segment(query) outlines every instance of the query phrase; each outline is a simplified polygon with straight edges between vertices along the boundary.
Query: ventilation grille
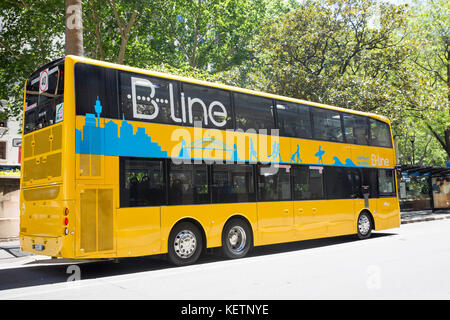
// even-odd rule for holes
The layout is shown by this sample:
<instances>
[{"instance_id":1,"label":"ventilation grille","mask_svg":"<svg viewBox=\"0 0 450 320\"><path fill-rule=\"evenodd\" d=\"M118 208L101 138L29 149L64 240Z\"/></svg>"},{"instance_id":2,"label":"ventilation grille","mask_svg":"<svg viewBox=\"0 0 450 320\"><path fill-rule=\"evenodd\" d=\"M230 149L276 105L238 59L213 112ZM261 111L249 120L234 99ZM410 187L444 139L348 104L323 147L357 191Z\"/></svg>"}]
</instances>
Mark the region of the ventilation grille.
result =
<instances>
[{"instance_id":1,"label":"ventilation grille","mask_svg":"<svg viewBox=\"0 0 450 320\"><path fill-rule=\"evenodd\" d=\"M27 182L31 182L33 180L49 179L61 176L61 164L62 158L61 153L57 153L46 156L37 157L24 161L23 170L23 181Z\"/></svg>"},{"instance_id":2,"label":"ventilation grille","mask_svg":"<svg viewBox=\"0 0 450 320\"><path fill-rule=\"evenodd\" d=\"M99 155L91 155L81 154L79 155L80 163L80 176L84 177L91 176L101 176L101 156Z\"/></svg>"},{"instance_id":3,"label":"ventilation grille","mask_svg":"<svg viewBox=\"0 0 450 320\"><path fill-rule=\"evenodd\" d=\"M31 183L37 180L45 179L48 181L61 176L61 170L62 156L61 152L62 142L62 125L60 124L44 130L28 134L24 137L23 142L24 157L23 166L23 181L26 182Z\"/></svg>"},{"instance_id":4,"label":"ventilation grille","mask_svg":"<svg viewBox=\"0 0 450 320\"><path fill-rule=\"evenodd\" d=\"M113 189L86 189L81 192L80 197L81 232L81 248L83 252L88 253L103 251L113 250Z\"/></svg>"}]
</instances>

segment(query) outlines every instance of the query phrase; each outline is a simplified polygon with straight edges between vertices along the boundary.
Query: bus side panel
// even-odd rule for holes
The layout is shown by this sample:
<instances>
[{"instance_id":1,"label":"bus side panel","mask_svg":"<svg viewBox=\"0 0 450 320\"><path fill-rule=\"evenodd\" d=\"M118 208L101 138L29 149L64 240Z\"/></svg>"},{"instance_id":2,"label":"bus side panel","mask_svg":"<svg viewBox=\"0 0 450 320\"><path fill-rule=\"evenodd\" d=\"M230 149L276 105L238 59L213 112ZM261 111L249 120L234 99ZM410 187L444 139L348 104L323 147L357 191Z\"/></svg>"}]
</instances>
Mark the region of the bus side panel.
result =
<instances>
[{"instance_id":1,"label":"bus side panel","mask_svg":"<svg viewBox=\"0 0 450 320\"><path fill-rule=\"evenodd\" d=\"M293 201L284 201L282 202L261 202L257 203L258 217L258 235L261 240L261 244L270 244L293 241L294 239L294 228Z\"/></svg>"},{"instance_id":2,"label":"bus side panel","mask_svg":"<svg viewBox=\"0 0 450 320\"><path fill-rule=\"evenodd\" d=\"M199 222L205 233L208 248L217 247L222 245L221 237L223 228L227 220L231 217L236 215L245 217L251 225L254 237L254 244L258 246L259 242L256 231L257 225L256 203L232 203L228 204L201 205L165 206L161 207L161 253L167 253L168 238L171 230L176 223L181 220L187 218L193 219Z\"/></svg>"},{"instance_id":3,"label":"bus side panel","mask_svg":"<svg viewBox=\"0 0 450 320\"><path fill-rule=\"evenodd\" d=\"M328 236L336 236L349 234L356 233L354 205L354 200L351 199L347 200L331 200L327 201L327 208L324 219L328 221Z\"/></svg>"},{"instance_id":4,"label":"bus side panel","mask_svg":"<svg viewBox=\"0 0 450 320\"><path fill-rule=\"evenodd\" d=\"M401 220L400 219L400 210L398 200L397 198L385 197L381 197L377 199L378 203L377 205L378 209L377 212L374 216L376 230L381 230L400 227Z\"/></svg>"},{"instance_id":5,"label":"bus side panel","mask_svg":"<svg viewBox=\"0 0 450 320\"><path fill-rule=\"evenodd\" d=\"M141 207L139 208L125 208L117 209L117 229L116 233L117 239L117 255L122 257L133 256L138 256L155 254L159 254L161 245L160 226L160 207Z\"/></svg>"}]
</instances>

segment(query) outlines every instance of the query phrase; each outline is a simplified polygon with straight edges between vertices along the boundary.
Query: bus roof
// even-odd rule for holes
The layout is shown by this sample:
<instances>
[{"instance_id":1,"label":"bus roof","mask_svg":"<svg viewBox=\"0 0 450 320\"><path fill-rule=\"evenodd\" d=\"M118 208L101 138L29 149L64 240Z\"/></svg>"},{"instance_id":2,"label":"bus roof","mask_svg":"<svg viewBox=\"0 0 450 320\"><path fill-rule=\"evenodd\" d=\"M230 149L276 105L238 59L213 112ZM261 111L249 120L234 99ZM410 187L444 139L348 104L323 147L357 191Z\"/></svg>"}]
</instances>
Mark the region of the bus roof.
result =
<instances>
[{"instance_id":1,"label":"bus roof","mask_svg":"<svg viewBox=\"0 0 450 320\"><path fill-rule=\"evenodd\" d=\"M127 71L149 75L162 77L175 80L213 87L221 89L261 96L273 99L283 100L289 102L295 102L328 109L350 113L374 118L387 123L390 125L390 120L386 117L381 115L339 107L309 101L296 98L294 98L258 91L228 85L190 78L166 73L138 68L129 66L102 61L78 56L69 55L65 57L74 61L74 63L79 62L84 62L90 64L112 68Z\"/></svg>"}]
</instances>

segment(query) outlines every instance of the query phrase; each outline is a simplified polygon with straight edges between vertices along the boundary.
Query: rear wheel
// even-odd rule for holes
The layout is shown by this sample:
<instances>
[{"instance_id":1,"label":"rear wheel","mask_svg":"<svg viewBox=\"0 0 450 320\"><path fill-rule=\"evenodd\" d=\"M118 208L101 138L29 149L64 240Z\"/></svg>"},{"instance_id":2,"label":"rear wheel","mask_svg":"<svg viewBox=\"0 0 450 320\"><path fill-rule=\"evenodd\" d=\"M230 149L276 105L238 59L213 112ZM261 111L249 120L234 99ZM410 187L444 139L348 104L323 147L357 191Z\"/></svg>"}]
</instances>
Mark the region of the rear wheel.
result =
<instances>
[{"instance_id":1,"label":"rear wheel","mask_svg":"<svg viewBox=\"0 0 450 320\"><path fill-rule=\"evenodd\" d=\"M171 231L168 242L168 258L170 262L178 266L182 266L195 263L201 255L202 247L203 246L201 233L198 227L189 222L183 222L176 225Z\"/></svg>"},{"instance_id":2,"label":"rear wheel","mask_svg":"<svg viewBox=\"0 0 450 320\"><path fill-rule=\"evenodd\" d=\"M223 230L222 237L222 252L225 257L232 259L241 258L246 256L252 246L253 240L251 229L248 224L243 220L238 218L234 218L227 222Z\"/></svg>"},{"instance_id":3,"label":"rear wheel","mask_svg":"<svg viewBox=\"0 0 450 320\"><path fill-rule=\"evenodd\" d=\"M373 226L372 220L368 212L363 212L359 215L357 223L357 235L359 239L366 239L370 237L372 232Z\"/></svg>"}]
</instances>

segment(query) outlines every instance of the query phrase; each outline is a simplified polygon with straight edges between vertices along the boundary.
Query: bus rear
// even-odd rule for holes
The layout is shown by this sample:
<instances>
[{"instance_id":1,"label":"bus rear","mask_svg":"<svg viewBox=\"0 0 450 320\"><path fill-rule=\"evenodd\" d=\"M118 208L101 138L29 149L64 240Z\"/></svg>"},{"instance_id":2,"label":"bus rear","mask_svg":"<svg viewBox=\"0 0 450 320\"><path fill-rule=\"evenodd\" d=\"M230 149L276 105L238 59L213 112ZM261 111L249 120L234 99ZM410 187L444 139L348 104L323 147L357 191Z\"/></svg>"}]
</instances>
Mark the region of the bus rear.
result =
<instances>
[{"instance_id":1,"label":"bus rear","mask_svg":"<svg viewBox=\"0 0 450 320\"><path fill-rule=\"evenodd\" d=\"M64 190L65 184L63 170L65 153L63 140L64 130L64 59L59 59L42 67L32 74L26 82L23 116L23 152L21 176L20 211L20 235L21 249L26 252L52 256L60 255L64 236L69 233L68 228L70 201L67 201Z\"/></svg>"}]
</instances>

